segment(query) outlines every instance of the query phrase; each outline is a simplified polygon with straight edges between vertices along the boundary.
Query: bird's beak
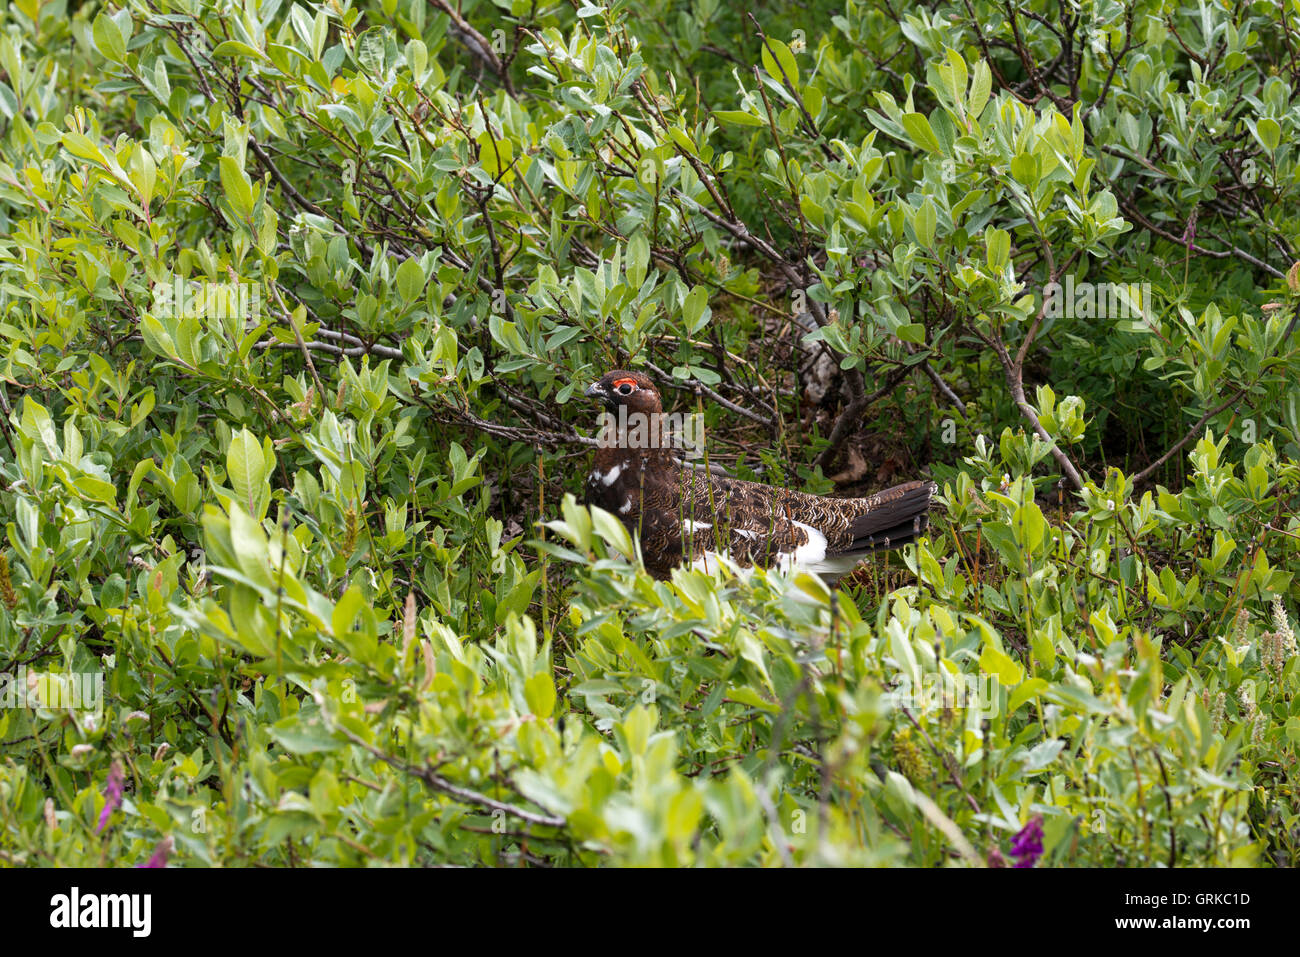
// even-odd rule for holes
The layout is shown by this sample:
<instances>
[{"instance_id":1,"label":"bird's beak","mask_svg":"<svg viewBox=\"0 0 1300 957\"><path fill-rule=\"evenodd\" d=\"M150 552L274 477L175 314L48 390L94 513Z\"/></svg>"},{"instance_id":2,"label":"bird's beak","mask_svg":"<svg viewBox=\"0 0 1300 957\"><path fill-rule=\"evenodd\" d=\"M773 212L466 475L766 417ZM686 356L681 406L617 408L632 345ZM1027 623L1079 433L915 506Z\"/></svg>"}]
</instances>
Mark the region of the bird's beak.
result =
<instances>
[{"instance_id":1,"label":"bird's beak","mask_svg":"<svg viewBox=\"0 0 1300 957\"><path fill-rule=\"evenodd\" d=\"M599 382L593 382L586 390L584 394L589 398L604 398L606 394L605 391Z\"/></svg>"}]
</instances>

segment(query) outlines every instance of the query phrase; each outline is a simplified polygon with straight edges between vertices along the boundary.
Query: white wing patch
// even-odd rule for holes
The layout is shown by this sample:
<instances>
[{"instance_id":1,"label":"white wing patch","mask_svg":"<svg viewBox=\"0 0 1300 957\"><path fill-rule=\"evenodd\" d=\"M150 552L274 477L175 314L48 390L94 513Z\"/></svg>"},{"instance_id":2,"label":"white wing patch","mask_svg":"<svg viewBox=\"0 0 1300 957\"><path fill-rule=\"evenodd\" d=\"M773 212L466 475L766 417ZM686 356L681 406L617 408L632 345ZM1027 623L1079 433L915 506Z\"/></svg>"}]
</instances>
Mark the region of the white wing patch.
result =
<instances>
[{"instance_id":1,"label":"white wing patch","mask_svg":"<svg viewBox=\"0 0 1300 957\"><path fill-rule=\"evenodd\" d=\"M697 531L708 529L712 527L712 523L704 522L699 522L687 519L682 522L682 530L684 534L690 535Z\"/></svg>"},{"instance_id":2,"label":"white wing patch","mask_svg":"<svg viewBox=\"0 0 1300 957\"><path fill-rule=\"evenodd\" d=\"M824 579L832 582L836 579L853 571L860 562L871 555L871 551L852 552L833 555L819 561L803 566L806 570L820 576Z\"/></svg>"},{"instance_id":3,"label":"white wing patch","mask_svg":"<svg viewBox=\"0 0 1300 957\"><path fill-rule=\"evenodd\" d=\"M599 478L602 484L607 487L612 485L619 477L623 468L622 464L618 464L602 475L598 472L594 472L593 476Z\"/></svg>"},{"instance_id":4,"label":"white wing patch","mask_svg":"<svg viewBox=\"0 0 1300 957\"><path fill-rule=\"evenodd\" d=\"M797 546L793 554L794 564L807 566L825 559L828 544L825 535L817 529L804 523L796 521L792 523L807 533L808 541L802 545Z\"/></svg>"},{"instance_id":5,"label":"white wing patch","mask_svg":"<svg viewBox=\"0 0 1300 957\"><path fill-rule=\"evenodd\" d=\"M837 578L852 571L867 553L845 553L827 556L827 539L821 531L804 523L794 522L796 526L805 530L809 540L791 552L779 553L776 557L778 567L785 571L797 569L804 570L824 577Z\"/></svg>"}]
</instances>

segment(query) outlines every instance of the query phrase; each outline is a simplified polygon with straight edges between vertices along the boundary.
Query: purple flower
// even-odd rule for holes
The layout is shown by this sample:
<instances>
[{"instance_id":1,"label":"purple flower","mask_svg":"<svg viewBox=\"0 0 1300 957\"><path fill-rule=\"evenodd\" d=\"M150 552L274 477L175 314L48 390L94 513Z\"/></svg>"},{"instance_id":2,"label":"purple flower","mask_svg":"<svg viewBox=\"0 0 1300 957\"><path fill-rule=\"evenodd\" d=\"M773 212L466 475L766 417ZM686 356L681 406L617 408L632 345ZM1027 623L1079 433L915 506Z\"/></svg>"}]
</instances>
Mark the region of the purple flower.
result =
<instances>
[{"instance_id":1,"label":"purple flower","mask_svg":"<svg viewBox=\"0 0 1300 957\"><path fill-rule=\"evenodd\" d=\"M167 836L156 845L152 855L146 862L136 865L136 868L166 868L167 860L174 846L173 837Z\"/></svg>"},{"instance_id":2,"label":"purple flower","mask_svg":"<svg viewBox=\"0 0 1300 957\"><path fill-rule=\"evenodd\" d=\"M104 792L105 802L99 818L95 833L100 833L107 825L113 813L120 807L122 802L124 775L120 761L114 760L110 766Z\"/></svg>"},{"instance_id":3,"label":"purple flower","mask_svg":"<svg viewBox=\"0 0 1300 957\"><path fill-rule=\"evenodd\" d=\"M1199 208L1195 206L1187 222L1182 238L1182 241L1190 251L1193 247L1197 232L1197 225Z\"/></svg>"},{"instance_id":4,"label":"purple flower","mask_svg":"<svg viewBox=\"0 0 1300 957\"><path fill-rule=\"evenodd\" d=\"M1043 852L1043 820L1041 815L1036 815L1013 837L1010 855L1018 861L1012 866L1016 868L1033 868Z\"/></svg>"}]
</instances>

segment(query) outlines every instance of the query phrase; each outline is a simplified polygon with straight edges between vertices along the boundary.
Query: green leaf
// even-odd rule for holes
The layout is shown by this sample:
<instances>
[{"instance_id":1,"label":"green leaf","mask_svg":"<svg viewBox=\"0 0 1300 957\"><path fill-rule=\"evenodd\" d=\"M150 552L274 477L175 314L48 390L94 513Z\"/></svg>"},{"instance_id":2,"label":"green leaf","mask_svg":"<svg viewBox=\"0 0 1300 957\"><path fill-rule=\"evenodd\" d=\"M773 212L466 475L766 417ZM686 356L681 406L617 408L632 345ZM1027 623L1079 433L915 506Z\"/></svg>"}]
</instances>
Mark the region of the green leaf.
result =
<instances>
[{"instance_id":1,"label":"green leaf","mask_svg":"<svg viewBox=\"0 0 1300 957\"><path fill-rule=\"evenodd\" d=\"M532 714L539 718L549 718L554 708L557 698L556 690L549 672L539 671L528 678L525 683L525 699Z\"/></svg>"},{"instance_id":2,"label":"green leaf","mask_svg":"<svg viewBox=\"0 0 1300 957\"><path fill-rule=\"evenodd\" d=\"M707 287L701 285L693 287L684 300L682 310L683 318L688 328L694 330L699 324L707 307L708 295Z\"/></svg>"},{"instance_id":3,"label":"green leaf","mask_svg":"<svg viewBox=\"0 0 1300 957\"><path fill-rule=\"evenodd\" d=\"M1004 652L997 648L992 643L987 643L980 657L979 662L981 670L997 677L1002 686L1010 689L1020 684L1024 679L1025 675L1023 667Z\"/></svg>"},{"instance_id":4,"label":"green leaf","mask_svg":"<svg viewBox=\"0 0 1300 957\"><path fill-rule=\"evenodd\" d=\"M799 87L799 69L794 55L788 46L779 40L768 37L761 46L761 60L763 67L771 77L797 91Z\"/></svg>"},{"instance_id":5,"label":"green leaf","mask_svg":"<svg viewBox=\"0 0 1300 957\"><path fill-rule=\"evenodd\" d=\"M273 739L292 754L301 755L340 750L345 745L330 734L319 717L305 718L301 714L283 720L267 729Z\"/></svg>"},{"instance_id":6,"label":"green leaf","mask_svg":"<svg viewBox=\"0 0 1300 957\"><path fill-rule=\"evenodd\" d=\"M398 267L396 273L396 282L398 293L405 302L409 304L415 302L422 294L425 284L425 278L424 271L417 259L409 258Z\"/></svg>"},{"instance_id":7,"label":"green leaf","mask_svg":"<svg viewBox=\"0 0 1300 957\"><path fill-rule=\"evenodd\" d=\"M266 465L259 440L246 428L233 435L227 453L226 466L232 489L251 514L256 515L256 505L266 473Z\"/></svg>"},{"instance_id":8,"label":"green leaf","mask_svg":"<svg viewBox=\"0 0 1300 957\"><path fill-rule=\"evenodd\" d=\"M116 496L116 489L113 484L83 473L75 477L72 482L76 489L89 499L108 504L114 504Z\"/></svg>"},{"instance_id":9,"label":"green leaf","mask_svg":"<svg viewBox=\"0 0 1300 957\"><path fill-rule=\"evenodd\" d=\"M629 283L633 289L639 289L643 283L646 275L650 258L650 248L648 239L642 230L637 230L628 241L624 266L625 273Z\"/></svg>"},{"instance_id":10,"label":"green leaf","mask_svg":"<svg viewBox=\"0 0 1300 957\"><path fill-rule=\"evenodd\" d=\"M1024 757L1023 770L1027 772L1042 770L1051 764L1063 749L1066 743L1064 739L1050 739L1041 742L1030 750Z\"/></svg>"},{"instance_id":11,"label":"green leaf","mask_svg":"<svg viewBox=\"0 0 1300 957\"><path fill-rule=\"evenodd\" d=\"M127 493L124 503L124 510L129 511L134 508L139 486L145 477L149 475L155 468L155 461L151 458L143 458L136 464L129 481Z\"/></svg>"},{"instance_id":12,"label":"green leaf","mask_svg":"<svg viewBox=\"0 0 1300 957\"><path fill-rule=\"evenodd\" d=\"M212 52L214 56L233 57L245 57L259 60L265 62L269 62L265 54L261 51L240 41L227 40L215 47Z\"/></svg>"},{"instance_id":13,"label":"green leaf","mask_svg":"<svg viewBox=\"0 0 1300 957\"><path fill-rule=\"evenodd\" d=\"M52 419L47 409L29 395L24 397L20 428L23 435L32 440L41 444L51 461L60 458L62 453Z\"/></svg>"},{"instance_id":14,"label":"green leaf","mask_svg":"<svg viewBox=\"0 0 1300 957\"><path fill-rule=\"evenodd\" d=\"M146 346L156 354L168 359L176 360L178 355L174 341L160 321L152 315L145 313L141 319L141 334Z\"/></svg>"},{"instance_id":15,"label":"green leaf","mask_svg":"<svg viewBox=\"0 0 1300 957\"><path fill-rule=\"evenodd\" d=\"M479 163L483 170L494 180L509 178L502 175L510 169L513 156L513 145L511 139L496 139L489 131L484 131L475 139L479 146Z\"/></svg>"},{"instance_id":16,"label":"green leaf","mask_svg":"<svg viewBox=\"0 0 1300 957\"><path fill-rule=\"evenodd\" d=\"M1035 154L1019 153L1011 160L1010 171L1014 179L1032 188L1037 185L1039 178L1039 157Z\"/></svg>"},{"instance_id":17,"label":"green leaf","mask_svg":"<svg viewBox=\"0 0 1300 957\"><path fill-rule=\"evenodd\" d=\"M991 226L985 233L988 266L995 272L1001 272L1009 262L1010 256L1010 235L1008 231Z\"/></svg>"},{"instance_id":18,"label":"green leaf","mask_svg":"<svg viewBox=\"0 0 1300 957\"><path fill-rule=\"evenodd\" d=\"M712 115L725 124L754 127L761 127L767 125L766 121L760 117L748 112L743 111L715 110Z\"/></svg>"},{"instance_id":19,"label":"green leaf","mask_svg":"<svg viewBox=\"0 0 1300 957\"><path fill-rule=\"evenodd\" d=\"M974 68L967 105L968 113L972 119L978 119L989 99L992 83L991 69L985 60L979 60Z\"/></svg>"},{"instance_id":20,"label":"green leaf","mask_svg":"<svg viewBox=\"0 0 1300 957\"><path fill-rule=\"evenodd\" d=\"M913 222L913 226L918 243L924 247L931 248L934 242L937 226L937 210L931 198L927 197L915 215Z\"/></svg>"},{"instance_id":21,"label":"green leaf","mask_svg":"<svg viewBox=\"0 0 1300 957\"><path fill-rule=\"evenodd\" d=\"M1300 716L1292 716L1287 719L1285 726L1285 733L1287 738L1294 744L1300 744Z\"/></svg>"},{"instance_id":22,"label":"green leaf","mask_svg":"<svg viewBox=\"0 0 1300 957\"><path fill-rule=\"evenodd\" d=\"M1258 119L1254 127L1254 133L1258 141L1268 152L1273 153L1281 142L1281 127L1277 121L1268 117Z\"/></svg>"},{"instance_id":23,"label":"green leaf","mask_svg":"<svg viewBox=\"0 0 1300 957\"><path fill-rule=\"evenodd\" d=\"M241 218L247 221L251 221L253 211L254 195L250 179L234 156L222 156L219 160L220 177L224 195Z\"/></svg>"},{"instance_id":24,"label":"green leaf","mask_svg":"<svg viewBox=\"0 0 1300 957\"><path fill-rule=\"evenodd\" d=\"M913 143L928 152L935 153L940 152L942 148L941 144L934 132L929 121L923 114L915 112L904 114L901 119L902 126Z\"/></svg>"},{"instance_id":25,"label":"green leaf","mask_svg":"<svg viewBox=\"0 0 1300 957\"><path fill-rule=\"evenodd\" d=\"M629 557L634 555L633 543L626 526L614 515L596 506L592 506L591 511L593 527L598 536L609 545Z\"/></svg>"},{"instance_id":26,"label":"green leaf","mask_svg":"<svg viewBox=\"0 0 1300 957\"><path fill-rule=\"evenodd\" d=\"M1020 706L1030 699L1039 696L1050 684L1042 678L1033 677L1025 680L1011 693L1008 702L1008 716L1013 715Z\"/></svg>"},{"instance_id":27,"label":"green leaf","mask_svg":"<svg viewBox=\"0 0 1300 957\"><path fill-rule=\"evenodd\" d=\"M73 155L79 158L89 160L103 166L108 166L107 161L100 146L83 133L70 131L63 134L62 139L63 146Z\"/></svg>"},{"instance_id":28,"label":"green leaf","mask_svg":"<svg viewBox=\"0 0 1300 957\"><path fill-rule=\"evenodd\" d=\"M93 38L96 49L107 59L115 63L121 63L125 61L126 45L126 40L114 18L107 13L101 12L95 18L92 29Z\"/></svg>"},{"instance_id":29,"label":"green leaf","mask_svg":"<svg viewBox=\"0 0 1300 957\"><path fill-rule=\"evenodd\" d=\"M895 335L902 341L909 342L916 344L924 344L926 330L924 325L919 323L908 323L899 326L895 331Z\"/></svg>"},{"instance_id":30,"label":"green leaf","mask_svg":"<svg viewBox=\"0 0 1300 957\"><path fill-rule=\"evenodd\" d=\"M335 637L341 637L351 630L355 621L366 603L364 594L358 584L353 583L344 593L335 605L331 619L331 627Z\"/></svg>"}]
</instances>

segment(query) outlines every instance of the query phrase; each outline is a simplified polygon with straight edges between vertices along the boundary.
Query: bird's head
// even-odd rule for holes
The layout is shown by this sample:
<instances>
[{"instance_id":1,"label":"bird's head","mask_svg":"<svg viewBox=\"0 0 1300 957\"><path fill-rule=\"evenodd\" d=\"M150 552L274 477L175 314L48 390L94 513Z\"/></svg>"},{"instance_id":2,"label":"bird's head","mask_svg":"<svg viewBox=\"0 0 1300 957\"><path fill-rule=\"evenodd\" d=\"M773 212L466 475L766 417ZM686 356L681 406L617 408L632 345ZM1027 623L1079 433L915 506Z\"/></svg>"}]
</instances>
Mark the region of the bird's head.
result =
<instances>
[{"instance_id":1,"label":"bird's head","mask_svg":"<svg viewBox=\"0 0 1300 957\"><path fill-rule=\"evenodd\" d=\"M597 399L612 413L617 414L620 407L626 407L628 413L656 414L662 412L662 399L652 380L644 374L636 371L616 370L607 373L589 387L584 394L588 397Z\"/></svg>"}]
</instances>

